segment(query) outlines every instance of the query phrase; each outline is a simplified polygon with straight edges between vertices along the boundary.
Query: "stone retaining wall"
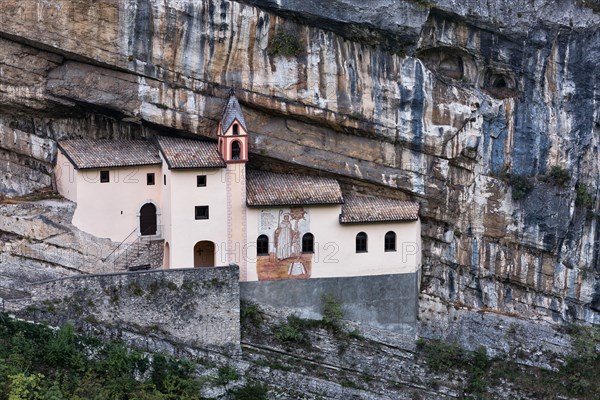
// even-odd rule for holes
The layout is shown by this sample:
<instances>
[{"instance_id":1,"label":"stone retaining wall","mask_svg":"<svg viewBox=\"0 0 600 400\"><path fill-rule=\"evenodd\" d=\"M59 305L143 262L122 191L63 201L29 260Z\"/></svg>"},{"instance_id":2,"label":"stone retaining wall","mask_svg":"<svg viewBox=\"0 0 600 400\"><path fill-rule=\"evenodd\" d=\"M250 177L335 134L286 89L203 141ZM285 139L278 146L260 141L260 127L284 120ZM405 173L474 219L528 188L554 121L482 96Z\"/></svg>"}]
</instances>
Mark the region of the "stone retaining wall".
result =
<instances>
[{"instance_id":1,"label":"stone retaining wall","mask_svg":"<svg viewBox=\"0 0 600 400\"><path fill-rule=\"evenodd\" d=\"M111 337L122 332L141 335L150 341L154 339L197 348L224 348L230 351L239 351L240 341L239 296L239 270L237 266L229 266L201 269L163 270L74 277L55 280L33 285L31 289L32 298L4 302L6 310L19 316L37 321L45 321L54 326L60 326L70 321L78 328L90 331L90 326L98 326L99 332L110 332Z\"/></svg>"}]
</instances>

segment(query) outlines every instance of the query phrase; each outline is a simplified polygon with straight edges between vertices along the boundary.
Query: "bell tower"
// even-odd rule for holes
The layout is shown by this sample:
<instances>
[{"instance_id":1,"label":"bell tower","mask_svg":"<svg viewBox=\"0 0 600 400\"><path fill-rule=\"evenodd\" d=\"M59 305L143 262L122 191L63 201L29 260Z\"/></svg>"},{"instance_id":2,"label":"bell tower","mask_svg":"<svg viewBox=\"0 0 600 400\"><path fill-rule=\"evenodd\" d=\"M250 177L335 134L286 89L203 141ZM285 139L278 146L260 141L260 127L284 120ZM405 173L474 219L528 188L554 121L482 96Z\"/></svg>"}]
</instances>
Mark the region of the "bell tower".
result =
<instances>
[{"instance_id":1,"label":"bell tower","mask_svg":"<svg viewBox=\"0 0 600 400\"><path fill-rule=\"evenodd\" d=\"M242 111L233 89L231 89L228 100L223 112L218 128L218 142L219 150L226 163L244 163L248 161L248 140L246 124Z\"/></svg>"},{"instance_id":2,"label":"bell tower","mask_svg":"<svg viewBox=\"0 0 600 400\"><path fill-rule=\"evenodd\" d=\"M246 171L245 167L248 160L248 136L246 124L241 108L232 88L231 90L218 127L218 148L227 166L224 170L224 181L227 187L227 231L226 260L222 260L229 264L234 263L239 266L240 280L247 281L247 243L246 184Z\"/></svg>"}]
</instances>

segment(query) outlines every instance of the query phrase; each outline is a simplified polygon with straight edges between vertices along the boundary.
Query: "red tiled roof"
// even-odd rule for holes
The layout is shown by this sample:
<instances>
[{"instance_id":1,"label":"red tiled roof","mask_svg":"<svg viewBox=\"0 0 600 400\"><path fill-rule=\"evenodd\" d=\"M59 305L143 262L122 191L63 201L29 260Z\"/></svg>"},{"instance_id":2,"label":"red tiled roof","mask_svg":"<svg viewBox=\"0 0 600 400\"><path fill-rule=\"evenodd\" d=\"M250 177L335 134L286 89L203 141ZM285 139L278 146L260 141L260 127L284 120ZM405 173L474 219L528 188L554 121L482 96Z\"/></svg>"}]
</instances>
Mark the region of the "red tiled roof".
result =
<instances>
[{"instance_id":1,"label":"red tiled roof","mask_svg":"<svg viewBox=\"0 0 600 400\"><path fill-rule=\"evenodd\" d=\"M300 205L341 204L343 200L341 189L336 179L303 175L282 174L262 171L248 170L246 180L247 188L247 202L248 206L267 206Z\"/></svg>"},{"instance_id":2,"label":"red tiled roof","mask_svg":"<svg viewBox=\"0 0 600 400\"><path fill-rule=\"evenodd\" d=\"M339 219L341 223L389 222L398 221L413 221L418 219L420 207L418 203L407 201L354 194L349 194L344 196L345 202L342 206L342 212Z\"/></svg>"},{"instance_id":3,"label":"red tiled roof","mask_svg":"<svg viewBox=\"0 0 600 400\"><path fill-rule=\"evenodd\" d=\"M170 169L205 168L214 168L227 167L219 151L217 143L192 139L177 138L173 137L160 136L156 138L161 151Z\"/></svg>"},{"instance_id":4,"label":"red tiled roof","mask_svg":"<svg viewBox=\"0 0 600 400\"><path fill-rule=\"evenodd\" d=\"M77 139L71 140L59 141L58 146L77 169L103 168L160 164L161 162L157 149L152 142L145 140L118 140L96 139Z\"/></svg>"}]
</instances>

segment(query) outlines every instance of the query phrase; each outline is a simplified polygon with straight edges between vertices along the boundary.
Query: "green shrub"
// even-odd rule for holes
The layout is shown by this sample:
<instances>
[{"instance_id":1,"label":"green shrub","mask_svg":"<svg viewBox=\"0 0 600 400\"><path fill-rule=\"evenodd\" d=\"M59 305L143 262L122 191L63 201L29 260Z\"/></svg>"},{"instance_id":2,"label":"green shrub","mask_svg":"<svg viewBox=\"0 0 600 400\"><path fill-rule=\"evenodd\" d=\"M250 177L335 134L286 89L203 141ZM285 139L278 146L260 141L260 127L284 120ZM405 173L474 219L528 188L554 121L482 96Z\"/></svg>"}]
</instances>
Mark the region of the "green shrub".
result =
<instances>
[{"instance_id":1,"label":"green shrub","mask_svg":"<svg viewBox=\"0 0 600 400\"><path fill-rule=\"evenodd\" d=\"M283 342L303 343L307 343L307 338L303 332L304 325L302 320L298 317L294 315L287 316L287 322L280 325L276 328L275 335L276 338Z\"/></svg>"},{"instance_id":2,"label":"green shrub","mask_svg":"<svg viewBox=\"0 0 600 400\"><path fill-rule=\"evenodd\" d=\"M363 340L364 338L360 332L360 331L358 328L354 328L354 329L348 332L348 336L355 339L359 340Z\"/></svg>"},{"instance_id":3,"label":"green shrub","mask_svg":"<svg viewBox=\"0 0 600 400\"><path fill-rule=\"evenodd\" d=\"M572 339L572 351L566 359L566 363L562 366L560 371L564 378L568 382L567 389L568 393L574 396L595 394L594 398L600 397L600 371L597 366L600 365L600 355L597 351L597 348L600 344L600 330L596 327L592 327L576 325L570 325L569 329Z\"/></svg>"},{"instance_id":4,"label":"green shrub","mask_svg":"<svg viewBox=\"0 0 600 400\"><path fill-rule=\"evenodd\" d=\"M52 385L45 392L43 398L43 400L67 400L62 391L60 388L60 384L58 381L54 381Z\"/></svg>"},{"instance_id":5,"label":"green shrub","mask_svg":"<svg viewBox=\"0 0 600 400\"><path fill-rule=\"evenodd\" d=\"M70 324L55 332L46 326L9 319L5 314L0 314L0 400L21 399L21 398L51 400L76 399L122 399L133 398L141 400L190 399L198 399L202 381L194 376L196 369L195 364L188 361L172 359L158 354L154 356L153 370L147 375L150 365L150 358L137 351L128 349L122 344L115 342L104 343L97 339L77 336Z\"/></svg>"},{"instance_id":6,"label":"green shrub","mask_svg":"<svg viewBox=\"0 0 600 400\"><path fill-rule=\"evenodd\" d=\"M248 323L254 325L258 325L262 323L264 317L260 309L257 304L252 302L242 301L240 304L240 318L243 323Z\"/></svg>"},{"instance_id":7,"label":"green shrub","mask_svg":"<svg viewBox=\"0 0 600 400\"><path fill-rule=\"evenodd\" d=\"M576 186L576 205L585 208L589 208L593 202L593 198L588 189L588 187L586 184L578 183Z\"/></svg>"},{"instance_id":8,"label":"green shrub","mask_svg":"<svg viewBox=\"0 0 600 400\"><path fill-rule=\"evenodd\" d=\"M195 288L197 285L197 283L191 280L187 280L183 282L181 288L189 292L193 292Z\"/></svg>"},{"instance_id":9,"label":"green shrub","mask_svg":"<svg viewBox=\"0 0 600 400\"><path fill-rule=\"evenodd\" d=\"M27 375L23 373L9 376L10 382L10 392L8 396L8 400L31 400L42 399L42 388L40 384L44 377L44 375L38 373L38 374Z\"/></svg>"},{"instance_id":10,"label":"green shrub","mask_svg":"<svg viewBox=\"0 0 600 400\"><path fill-rule=\"evenodd\" d=\"M515 175L510 177L510 184L512 187L512 196L513 200L519 200L525 197L530 193L533 188L533 184L529 178L522 176Z\"/></svg>"},{"instance_id":11,"label":"green shrub","mask_svg":"<svg viewBox=\"0 0 600 400\"><path fill-rule=\"evenodd\" d=\"M570 181L571 177L568 171L561 166L556 165L551 167L549 175L554 181L558 186L564 186Z\"/></svg>"},{"instance_id":12,"label":"green shrub","mask_svg":"<svg viewBox=\"0 0 600 400\"><path fill-rule=\"evenodd\" d=\"M455 343L447 343L437 339L429 340L417 339L417 349L425 356L428 368L435 372L447 372L453 369L461 369L466 371L469 377L465 392L470 394L474 397L479 398L486 391L487 385L487 376L492 364L484 347L480 347L474 352L467 352Z\"/></svg>"},{"instance_id":13,"label":"green shrub","mask_svg":"<svg viewBox=\"0 0 600 400\"><path fill-rule=\"evenodd\" d=\"M304 42L294 33L278 30L269 40L268 50L269 54L273 56L296 57L300 55L304 52L305 46Z\"/></svg>"},{"instance_id":14,"label":"green shrub","mask_svg":"<svg viewBox=\"0 0 600 400\"><path fill-rule=\"evenodd\" d=\"M235 400L266 400L267 398L268 390L266 385L256 382L251 382L245 386L231 392Z\"/></svg>"},{"instance_id":15,"label":"green shrub","mask_svg":"<svg viewBox=\"0 0 600 400\"><path fill-rule=\"evenodd\" d=\"M475 352L471 354L468 360L470 376L469 382L466 391L471 394L480 395L484 393L487 386L486 375L491 365L491 362L484 347L479 347Z\"/></svg>"},{"instance_id":16,"label":"green shrub","mask_svg":"<svg viewBox=\"0 0 600 400\"><path fill-rule=\"evenodd\" d=\"M133 281L128 285L128 289L132 292L133 295L137 296L141 296L144 294L144 290L141 288L137 282Z\"/></svg>"},{"instance_id":17,"label":"green shrub","mask_svg":"<svg viewBox=\"0 0 600 400\"><path fill-rule=\"evenodd\" d=\"M455 343L450 344L437 339L428 341L421 339L417 339L417 349L420 350L425 357L427 362L427 366L434 372L442 372L452 368L462 368L465 364L465 359L463 350Z\"/></svg>"},{"instance_id":18,"label":"green shrub","mask_svg":"<svg viewBox=\"0 0 600 400\"><path fill-rule=\"evenodd\" d=\"M21 331L17 331L9 340L8 350L6 355L7 359L8 368L7 372L14 374L25 372L29 370L36 355L36 352L31 342L26 338L25 333Z\"/></svg>"},{"instance_id":19,"label":"green shrub","mask_svg":"<svg viewBox=\"0 0 600 400\"><path fill-rule=\"evenodd\" d=\"M226 385L229 381L234 381L240 378L240 376L236 370L228 366L226 366L218 369L218 375L215 381L217 384L222 385Z\"/></svg>"},{"instance_id":20,"label":"green shrub","mask_svg":"<svg viewBox=\"0 0 600 400\"><path fill-rule=\"evenodd\" d=\"M322 297L321 310L323 322L328 326L336 330L340 329L342 326L342 320L344 316L342 307L342 303L332 294L324 294Z\"/></svg>"},{"instance_id":21,"label":"green shrub","mask_svg":"<svg viewBox=\"0 0 600 400\"><path fill-rule=\"evenodd\" d=\"M77 363L76 361L78 354L78 350L76 344L76 339L73 325L67 324L60 329L48 342L46 346L46 360L50 366L59 366L70 367Z\"/></svg>"}]
</instances>

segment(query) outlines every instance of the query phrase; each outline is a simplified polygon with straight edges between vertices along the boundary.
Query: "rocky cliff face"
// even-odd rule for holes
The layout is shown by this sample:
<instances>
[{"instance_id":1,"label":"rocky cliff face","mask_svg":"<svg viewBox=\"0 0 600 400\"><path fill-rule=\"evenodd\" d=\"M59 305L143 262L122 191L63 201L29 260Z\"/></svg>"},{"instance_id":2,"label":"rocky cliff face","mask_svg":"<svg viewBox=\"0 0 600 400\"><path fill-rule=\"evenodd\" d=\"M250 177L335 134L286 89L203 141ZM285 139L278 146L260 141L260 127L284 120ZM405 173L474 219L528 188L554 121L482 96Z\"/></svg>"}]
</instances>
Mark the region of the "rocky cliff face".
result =
<instances>
[{"instance_id":1,"label":"rocky cliff face","mask_svg":"<svg viewBox=\"0 0 600 400\"><path fill-rule=\"evenodd\" d=\"M234 87L243 105L251 135L251 150L259 165L281 161L335 175L354 189L419 201L422 205L425 301L550 321L577 320L597 323L600 300L597 182L600 177L598 158L598 58L600 51L600 16L584 2L569 0L558 1L436 2L380 0L368 3L355 0L315 1L277 0L216 1L91 0L5 1L0 16L0 161L2 165L1 193L18 195L49 184L56 140L69 137L139 137L175 131L211 136L229 87ZM424 325L440 323L438 314L423 306L421 316Z\"/></svg>"}]
</instances>

